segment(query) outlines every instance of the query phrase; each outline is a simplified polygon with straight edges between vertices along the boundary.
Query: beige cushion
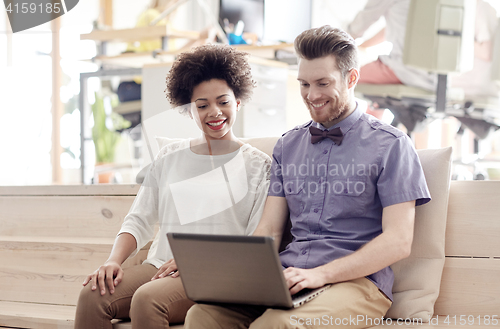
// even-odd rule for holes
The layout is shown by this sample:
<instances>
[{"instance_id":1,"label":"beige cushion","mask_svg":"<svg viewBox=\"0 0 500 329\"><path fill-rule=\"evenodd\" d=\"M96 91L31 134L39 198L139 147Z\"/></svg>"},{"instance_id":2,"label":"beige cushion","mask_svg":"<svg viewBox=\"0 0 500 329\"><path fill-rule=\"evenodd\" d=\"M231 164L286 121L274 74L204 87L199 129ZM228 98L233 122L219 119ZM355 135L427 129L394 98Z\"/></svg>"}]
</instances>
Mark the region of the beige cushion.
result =
<instances>
[{"instance_id":1,"label":"beige cushion","mask_svg":"<svg viewBox=\"0 0 500 329\"><path fill-rule=\"evenodd\" d=\"M280 137L263 137L259 138L241 138L240 140L251 145L252 146L267 154L268 156L272 158L272 155L274 147L276 143Z\"/></svg>"},{"instance_id":2,"label":"beige cushion","mask_svg":"<svg viewBox=\"0 0 500 329\"><path fill-rule=\"evenodd\" d=\"M445 234L448 204L448 200L451 172L451 157L452 148L417 150L422 165L432 199L429 203L416 207L415 228L411 256L398 262L392 266L395 276L393 291L394 297L393 304L386 316L392 318L420 318L427 322L434 312L434 304L439 294L440 283L445 259Z\"/></svg>"},{"instance_id":3,"label":"beige cushion","mask_svg":"<svg viewBox=\"0 0 500 329\"><path fill-rule=\"evenodd\" d=\"M241 142L247 143L263 152L272 157L273 149L279 137L263 137L259 138L240 138ZM156 139L159 149L161 150L163 146L175 141L182 140L177 138L173 138L159 137L157 135Z\"/></svg>"}]
</instances>

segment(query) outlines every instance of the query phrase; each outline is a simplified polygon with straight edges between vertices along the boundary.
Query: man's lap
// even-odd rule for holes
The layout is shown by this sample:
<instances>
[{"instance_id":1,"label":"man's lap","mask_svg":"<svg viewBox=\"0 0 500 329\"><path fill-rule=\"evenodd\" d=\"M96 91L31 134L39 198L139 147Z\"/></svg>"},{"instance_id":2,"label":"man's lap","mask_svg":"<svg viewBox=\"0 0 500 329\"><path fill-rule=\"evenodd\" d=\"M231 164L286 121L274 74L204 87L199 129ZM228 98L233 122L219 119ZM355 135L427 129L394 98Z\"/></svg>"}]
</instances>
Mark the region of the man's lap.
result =
<instances>
[{"instance_id":1,"label":"man's lap","mask_svg":"<svg viewBox=\"0 0 500 329\"><path fill-rule=\"evenodd\" d=\"M254 319L249 328L251 329L270 328L327 328L340 325L352 328L360 328L369 327L369 319L367 324L367 318L378 318L383 317L391 304L390 300L369 280L364 278L354 280L333 285L319 296L298 308L286 310L278 309L267 309L260 317L258 311L250 312L248 316L242 316L236 307L233 311L224 309L220 306L195 305L198 310L189 311L186 321L186 328L195 328L190 326L191 320L199 327L204 321L200 319L190 319L194 317L201 317L208 316L211 320L216 322L223 328L231 328L225 324L230 317L231 327L238 328L246 328L244 322L249 323ZM234 326L234 317L237 313L242 326Z\"/></svg>"}]
</instances>

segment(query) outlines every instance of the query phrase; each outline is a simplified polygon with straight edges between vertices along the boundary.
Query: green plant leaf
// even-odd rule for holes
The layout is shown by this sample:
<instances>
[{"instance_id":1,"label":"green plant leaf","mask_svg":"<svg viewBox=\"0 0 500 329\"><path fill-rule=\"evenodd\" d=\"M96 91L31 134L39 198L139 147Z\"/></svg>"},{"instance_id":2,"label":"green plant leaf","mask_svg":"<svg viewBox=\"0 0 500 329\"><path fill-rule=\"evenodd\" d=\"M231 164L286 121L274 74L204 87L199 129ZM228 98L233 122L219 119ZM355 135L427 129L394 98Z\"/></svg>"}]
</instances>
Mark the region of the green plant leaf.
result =
<instances>
[{"instance_id":1,"label":"green plant leaf","mask_svg":"<svg viewBox=\"0 0 500 329\"><path fill-rule=\"evenodd\" d=\"M95 147L96 157L96 162L101 163L111 163L114 161L116 146L120 138L120 134L113 130L108 129L106 126L106 120L107 116L105 110L103 97L96 93L95 94L95 103L91 106L94 120L94 126L92 129L92 135Z\"/></svg>"}]
</instances>

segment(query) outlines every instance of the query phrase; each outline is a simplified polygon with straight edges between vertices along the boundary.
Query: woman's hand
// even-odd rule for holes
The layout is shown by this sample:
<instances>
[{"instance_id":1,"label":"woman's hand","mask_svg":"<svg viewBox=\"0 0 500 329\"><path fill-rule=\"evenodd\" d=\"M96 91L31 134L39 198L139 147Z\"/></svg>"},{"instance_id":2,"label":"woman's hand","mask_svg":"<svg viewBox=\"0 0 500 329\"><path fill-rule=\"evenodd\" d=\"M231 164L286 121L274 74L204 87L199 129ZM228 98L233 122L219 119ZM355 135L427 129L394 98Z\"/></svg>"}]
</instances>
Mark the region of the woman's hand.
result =
<instances>
[{"instance_id":1,"label":"woman's hand","mask_svg":"<svg viewBox=\"0 0 500 329\"><path fill-rule=\"evenodd\" d=\"M99 285L101 295L104 295L106 292L106 284L107 284L110 294L113 294L116 286L122 281L123 275L123 270L121 267L121 265L116 262L108 261L101 266L94 272L86 277L83 283L84 287L92 280L92 291L97 290L97 285Z\"/></svg>"},{"instance_id":2,"label":"woman's hand","mask_svg":"<svg viewBox=\"0 0 500 329\"><path fill-rule=\"evenodd\" d=\"M162 278L170 275L173 279L179 276L179 273L174 259L170 259L170 260L163 264L155 275L151 280L154 280Z\"/></svg>"}]
</instances>

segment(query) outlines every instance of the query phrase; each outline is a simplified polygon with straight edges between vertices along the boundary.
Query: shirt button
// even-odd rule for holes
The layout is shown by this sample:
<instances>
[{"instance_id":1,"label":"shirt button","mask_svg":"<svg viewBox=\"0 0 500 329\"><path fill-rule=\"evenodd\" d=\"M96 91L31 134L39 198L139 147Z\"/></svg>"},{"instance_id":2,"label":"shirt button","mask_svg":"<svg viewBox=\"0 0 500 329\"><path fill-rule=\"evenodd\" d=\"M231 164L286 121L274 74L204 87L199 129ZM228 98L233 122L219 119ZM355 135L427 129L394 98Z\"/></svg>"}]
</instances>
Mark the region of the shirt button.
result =
<instances>
[{"instance_id":1,"label":"shirt button","mask_svg":"<svg viewBox=\"0 0 500 329\"><path fill-rule=\"evenodd\" d=\"M314 212L317 213L318 213L319 210L318 209L314 209Z\"/></svg>"},{"instance_id":2,"label":"shirt button","mask_svg":"<svg viewBox=\"0 0 500 329\"><path fill-rule=\"evenodd\" d=\"M328 152L328 150L324 150L323 153L323 154L327 154Z\"/></svg>"},{"instance_id":3,"label":"shirt button","mask_svg":"<svg viewBox=\"0 0 500 329\"><path fill-rule=\"evenodd\" d=\"M302 253L302 255L305 255L307 252L307 250L303 250Z\"/></svg>"}]
</instances>

